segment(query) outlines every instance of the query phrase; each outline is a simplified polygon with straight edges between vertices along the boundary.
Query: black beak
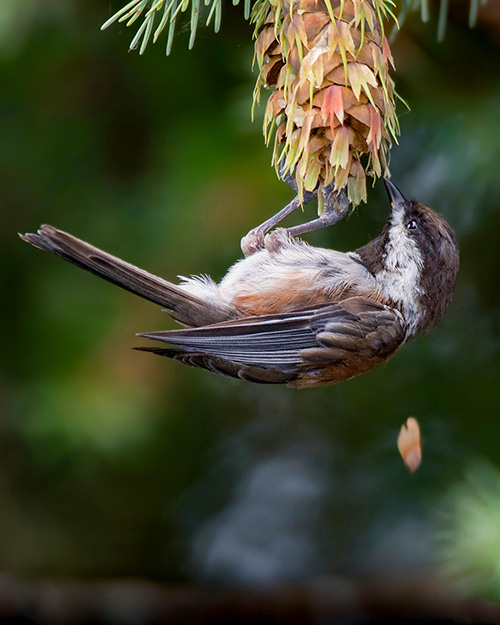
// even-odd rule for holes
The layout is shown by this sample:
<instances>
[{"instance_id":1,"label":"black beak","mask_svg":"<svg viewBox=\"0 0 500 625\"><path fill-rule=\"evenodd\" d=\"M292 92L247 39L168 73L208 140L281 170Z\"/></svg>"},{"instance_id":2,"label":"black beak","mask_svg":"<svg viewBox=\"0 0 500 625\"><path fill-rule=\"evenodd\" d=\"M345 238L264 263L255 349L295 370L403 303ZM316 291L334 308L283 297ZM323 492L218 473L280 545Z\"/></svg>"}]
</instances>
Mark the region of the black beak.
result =
<instances>
[{"instance_id":1,"label":"black beak","mask_svg":"<svg viewBox=\"0 0 500 625\"><path fill-rule=\"evenodd\" d=\"M384 181L386 188L391 204L395 205L396 207L401 205L407 202L404 196L394 184L388 179L384 177Z\"/></svg>"}]
</instances>

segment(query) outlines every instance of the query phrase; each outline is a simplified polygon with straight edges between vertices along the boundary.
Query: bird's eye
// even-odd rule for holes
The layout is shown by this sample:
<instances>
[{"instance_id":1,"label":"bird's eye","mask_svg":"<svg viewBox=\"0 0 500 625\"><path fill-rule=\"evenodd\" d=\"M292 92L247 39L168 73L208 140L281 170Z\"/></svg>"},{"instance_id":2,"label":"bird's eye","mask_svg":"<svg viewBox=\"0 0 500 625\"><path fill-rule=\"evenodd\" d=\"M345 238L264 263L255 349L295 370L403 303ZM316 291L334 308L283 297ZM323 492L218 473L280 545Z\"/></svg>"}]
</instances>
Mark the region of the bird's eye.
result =
<instances>
[{"instance_id":1,"label":"bird's eye","mask_svg":"<svg viewBox=\"0 0 500 625\"><path fill-rule=\"evenodd\" d=\"M406 228L410 231L417 231L419 228L417 221L413 219L414 220L410 220L406 225Z\"/></svg>"}]
</instances>

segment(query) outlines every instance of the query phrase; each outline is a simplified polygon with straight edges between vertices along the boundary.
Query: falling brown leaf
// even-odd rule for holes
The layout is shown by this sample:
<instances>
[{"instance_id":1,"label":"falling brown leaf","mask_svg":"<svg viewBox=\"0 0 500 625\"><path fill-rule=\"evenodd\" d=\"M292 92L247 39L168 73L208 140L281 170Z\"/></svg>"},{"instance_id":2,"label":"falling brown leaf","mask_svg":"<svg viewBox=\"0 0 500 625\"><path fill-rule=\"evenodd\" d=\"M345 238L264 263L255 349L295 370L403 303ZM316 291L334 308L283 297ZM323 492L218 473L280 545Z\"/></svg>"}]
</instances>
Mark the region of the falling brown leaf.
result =
<instances>
[{"instance_id":1,"label":"falling brown leaf","mask_svg":"<svg viewBox=\"0 0 500 625\"><path fill-rule=\"evenodd\" d=\"M412 417L408 417L406 424L402 425L397 442L398 449L409 472L414 473L420 466L422 458L422 454L420 428L417 420Z\"/></svg>"}]
</instances>

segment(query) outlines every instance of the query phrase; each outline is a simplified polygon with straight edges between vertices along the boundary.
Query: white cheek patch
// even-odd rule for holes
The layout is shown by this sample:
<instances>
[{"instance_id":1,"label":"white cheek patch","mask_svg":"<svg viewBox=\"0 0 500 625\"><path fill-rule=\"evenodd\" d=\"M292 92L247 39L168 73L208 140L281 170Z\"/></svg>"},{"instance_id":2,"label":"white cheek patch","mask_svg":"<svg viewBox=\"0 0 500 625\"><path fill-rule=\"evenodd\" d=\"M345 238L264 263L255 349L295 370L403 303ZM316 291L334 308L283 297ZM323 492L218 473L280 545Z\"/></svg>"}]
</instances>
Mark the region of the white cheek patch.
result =
<instances>
[{"instance_id":1,"label":"white cheek patch","mask_svg":"<svg viewBox=\"0 0 500 625\"><path fill-rule=\"evenodd\" d=\"M378 273L376 277L382 293L400 305L404 316L408 325L407 336L413 335L417 330L422 314L419 298L421 293L420 286L420 278L423 265L422 255L414 239L410 237L404 226L404 209L393 211L389 233L389 240L383 260L384 269Z\"/></svg>"}]
</instances>

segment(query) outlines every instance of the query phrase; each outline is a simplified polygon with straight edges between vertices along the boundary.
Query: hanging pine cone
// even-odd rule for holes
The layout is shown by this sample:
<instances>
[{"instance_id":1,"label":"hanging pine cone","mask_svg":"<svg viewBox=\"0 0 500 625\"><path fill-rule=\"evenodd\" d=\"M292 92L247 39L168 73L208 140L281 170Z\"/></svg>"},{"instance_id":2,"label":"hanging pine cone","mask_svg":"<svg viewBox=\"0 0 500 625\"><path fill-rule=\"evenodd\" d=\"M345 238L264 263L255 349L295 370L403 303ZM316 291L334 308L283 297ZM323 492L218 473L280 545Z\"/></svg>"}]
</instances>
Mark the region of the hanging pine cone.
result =
<instances>
[{"instance_id":1,"label":"hanging pine cone","mask_svg":"<svg viewBox=\"0 0 500 625\"><path fill-rule=\"evenodd\" d=\"M376 176L387 175L388 151L399 130L395 109L394 85L389 75L389 64L394 65L382 25L383 19L391 14L388 0L276 0L266 0L255 7L252 18L256 26L255 55L260 69L254 100L258 100L261 86L275 88L268 100L264 120L264 133L268 143L276 127L273 161L282 176L289 172L295 177L300 194L334 183L336 191L346 188L353 207L366 200L366 173Z\"/></svg>"}]
</instances>

